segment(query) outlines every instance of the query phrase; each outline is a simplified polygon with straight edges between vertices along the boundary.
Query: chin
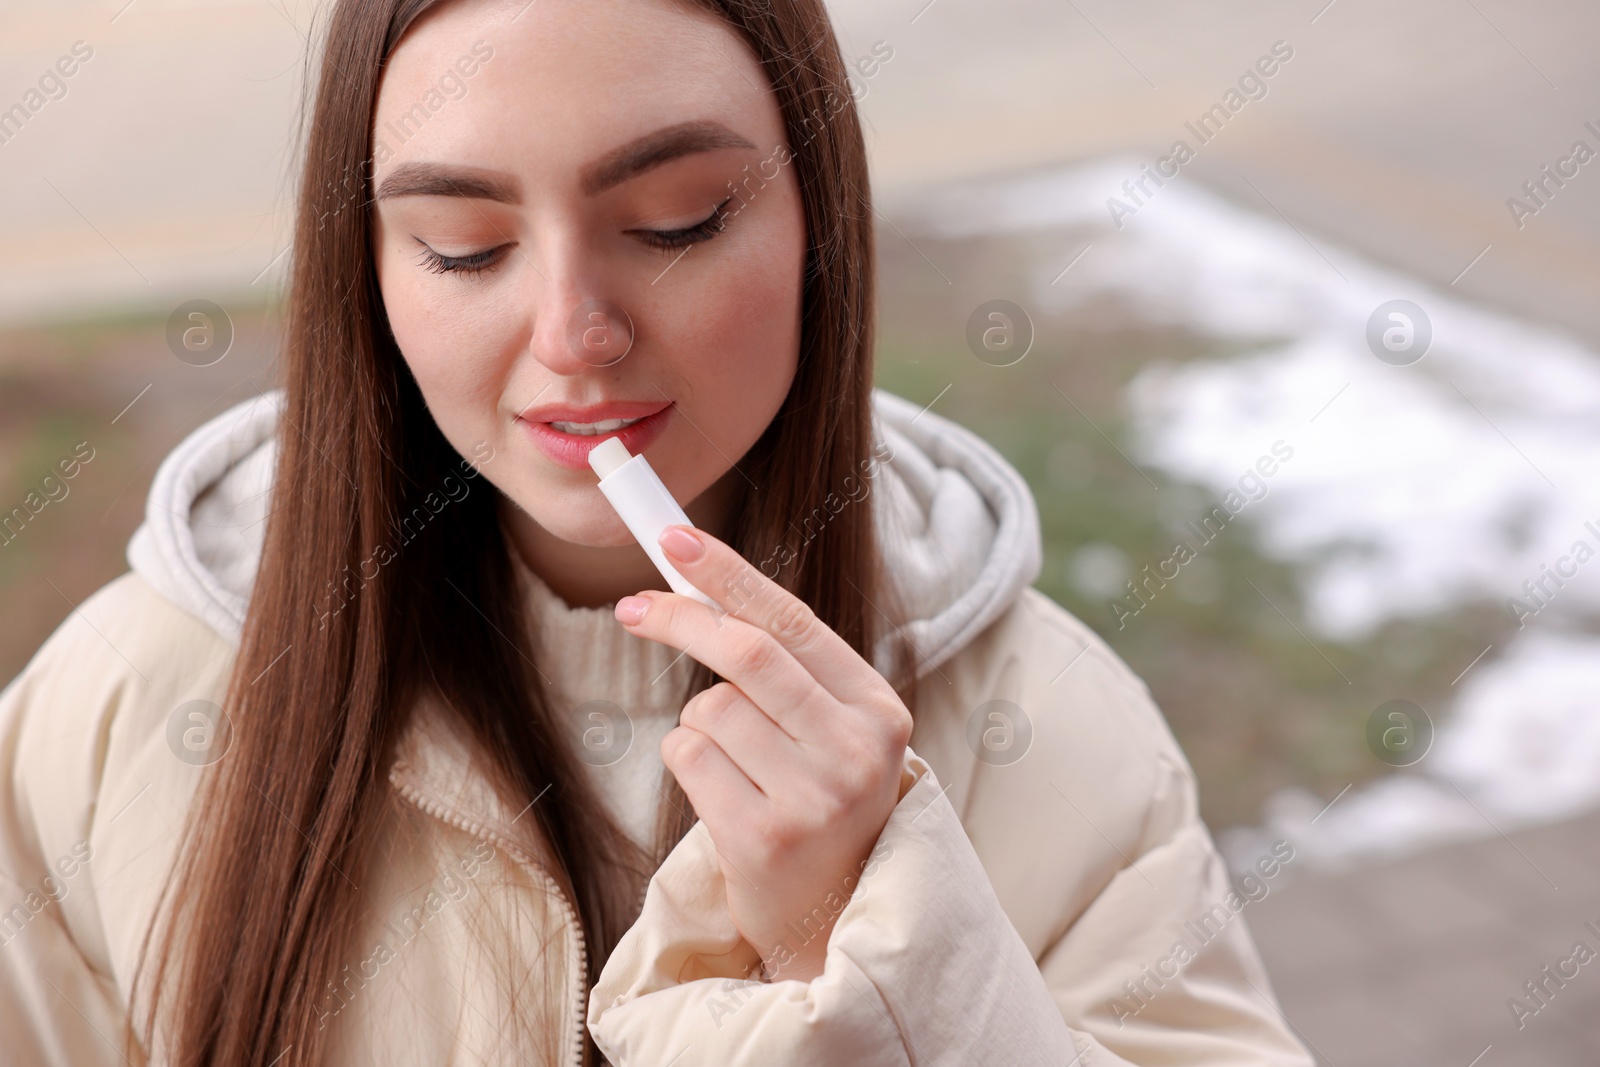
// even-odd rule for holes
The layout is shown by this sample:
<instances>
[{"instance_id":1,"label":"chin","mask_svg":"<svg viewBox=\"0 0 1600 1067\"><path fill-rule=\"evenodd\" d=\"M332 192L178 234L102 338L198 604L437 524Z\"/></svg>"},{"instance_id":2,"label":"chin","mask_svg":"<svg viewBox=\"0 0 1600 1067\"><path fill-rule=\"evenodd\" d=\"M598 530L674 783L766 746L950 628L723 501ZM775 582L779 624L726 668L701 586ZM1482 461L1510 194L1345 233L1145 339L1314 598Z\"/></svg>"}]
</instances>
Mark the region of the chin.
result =
<instances>
[{"instance_id":1,"label":"chin","mask_svg":"<svg viewBox=\"0 0 1600 1067\"><path fill-rule=\"evenodd\" d=\"M622 520L597 489L592 486L584 489L546 491L535 495L536 502L523 499L516 500L517 506L547 532L562 541L594 548L630 546L636 543Z\"/></svg>"}]
</instances>

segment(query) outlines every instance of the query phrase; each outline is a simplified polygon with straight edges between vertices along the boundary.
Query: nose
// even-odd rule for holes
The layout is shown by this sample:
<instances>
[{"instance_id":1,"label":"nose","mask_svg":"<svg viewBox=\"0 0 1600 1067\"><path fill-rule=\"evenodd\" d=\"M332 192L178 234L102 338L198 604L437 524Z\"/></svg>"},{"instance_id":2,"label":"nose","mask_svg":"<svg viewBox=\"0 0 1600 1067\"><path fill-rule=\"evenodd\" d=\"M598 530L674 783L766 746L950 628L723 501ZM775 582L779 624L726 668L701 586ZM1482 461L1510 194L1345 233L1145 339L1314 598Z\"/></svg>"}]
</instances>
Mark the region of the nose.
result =
<instances>
[{"instance_id":1,"label":"nose","mask_svg":"<svg viewBox=\"0 0 1600 1067\"><path fill-rule=\"evenodd\" d=\"M543 277L535 283L540 290L534 300L534 320L530 343L533 355L553 372L567 377L614 365L626 356L633 343L634 329L631 315L612 298L604 271L595 266L596 259L576 243L567 242L547 256L541 268Z\"/></svg>"}]
</instances>

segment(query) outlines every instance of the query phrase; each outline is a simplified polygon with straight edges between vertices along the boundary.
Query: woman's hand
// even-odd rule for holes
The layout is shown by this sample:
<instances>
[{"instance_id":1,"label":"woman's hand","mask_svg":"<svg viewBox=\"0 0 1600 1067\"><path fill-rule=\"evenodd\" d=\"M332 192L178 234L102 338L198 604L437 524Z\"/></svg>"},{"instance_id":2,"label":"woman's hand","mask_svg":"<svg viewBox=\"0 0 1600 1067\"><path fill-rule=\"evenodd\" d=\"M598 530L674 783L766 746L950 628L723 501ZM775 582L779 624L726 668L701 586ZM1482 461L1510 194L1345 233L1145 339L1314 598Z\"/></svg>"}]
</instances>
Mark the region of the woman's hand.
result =
<instances>
[{"instance_id":1,"label":"woman's hand","mask_svg":"<svg viewBox=\"0 0 1600 1067\"><path fill-rule=\"evenodd\" d=\"M686 596L653 590L619 600L614 614L632 633L681 649L726 679L697 694L682 710L679 724L662 739L661 754L711 835L727 886L730 911L739 933L761 954L769 978L810 980L820 974L829 934L895 804L913 717L887 681L802 601L770 580L723 542L692 527L669 526L660 543L678 572L728 610L725 616Z\"/></svg>"}]
</instances>

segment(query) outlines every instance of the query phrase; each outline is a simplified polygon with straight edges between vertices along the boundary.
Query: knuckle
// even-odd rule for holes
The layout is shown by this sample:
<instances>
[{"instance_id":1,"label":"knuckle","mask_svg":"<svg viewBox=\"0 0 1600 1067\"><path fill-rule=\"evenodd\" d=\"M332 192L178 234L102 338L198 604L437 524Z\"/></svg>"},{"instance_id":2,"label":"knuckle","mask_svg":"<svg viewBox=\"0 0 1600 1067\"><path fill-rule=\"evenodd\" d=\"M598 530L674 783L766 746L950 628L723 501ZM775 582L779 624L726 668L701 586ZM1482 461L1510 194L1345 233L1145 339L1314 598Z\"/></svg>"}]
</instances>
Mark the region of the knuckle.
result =
<instances>
[{"instance_id":1,"label":"knuckle","mask_svg":"<svg viewBox=\"0 0 1600 1067\"><path fill-rule=\"evenodd\" d=\"M758 581L755 569L741 560L735 571L724 580L722 588L726 598L742 607L758 595L761 587Z\"/></svg>"},{"instance_id":2,"label":"knuckle","mask_svg":"<svg viewBox=\"0 0 1600 1067\"><path fill-rule=\"evenodd\" d=\"M810 633L815 622L815 615L809 605L795 597L789 596L776 608L769 626L769 630L777 640L786 644L802 640Z\"/></svg>"},{"instance_id":3,"label":"knuckle","mask_svg":"<svg viewBox=\"0 0 1600 1067\"><path fill-rule=\"evenodd\" d=\"M887 730L890 745L896 750L902 749L908 745L914 730L915 722L912 713L904 707L898 707L891 712L888 719Z\"/></svg>"},{"instance_id":4,"label":"knuckle","mask_svg":"<svg viewBox=\"0 0 1600 1067\"><path fill-rule=\"evenodd\" d=\"M736 687L731 682L723 681L706 688L691 699L680 714L680 723L699 729L714 729L718 723L724 722L740 695Z\"/></svg>"},{"instance_id":5,"label":"knuckle","mask_svg":"<svg viewBox=\"0 0 1600 1067\"><path fill-rule=\"evenodd\" d=\"M774 815L765 819L758 825L755 837L751 844L754 857L759 865L769 865L779 862L788 853L804 844L805 834L802 827L794 819L780 815Z\"/></svg>"},{"instance_id":6,"label":"knuckle","mask_svg":"<svg viewBox=\"0 0 1600 1067\"><path fill-rule=\"evenodd\" d=\"M837 789L829 792L822 802L822 809L835 817L844 814L860 799L873 793L881 774L881 764L859 759L842 759L836 770Z\"/></svg>"},{"instance_id":7,"label":"knuckle","mask_svg":"<svg viewBox=\"0 0 1600 1067\"><path fill-rule=\"evenodd\" d=\"M898 781L903 763L903 747L886 740L863 733L853 744L838 753L832 765L829 779L835 796L847 811L853 806L865 800L878 796L889 781Z\"/></svg>"},{"instance_id":8,"label":"knuckle","mask_svg":"<svg viewBox=\"0 0 1600 1067\"><path fill-rule=\"evenodd\" d=\"M854 798L860 794L852 783L843 790L821 790L812 801L808 819L818 832L826 832L845 824L849 819L855 806Z\"/></svg>"},{"instance_id":9,"label":"knuckle","mask_svg":"<svg viewBox=\"0 0 1600 1067\"><path fill-rule=\"evenodd\" d=\"M672 731L663 739L664 761L673 765L675 769L687 769L693 767L704 755L709 747L709 738L693 729L685 729L679 728Z\"/></svg>"},{"instance_id":10,"label":"knuckle","mask_svg":"<svg viewBox=\"0 0 1600 1067\"><path fill-rule=\"evenodd\" d=\"M735 659L742 672L749 675L760 675L768 673L775 667L781 649L774 637L765 632L755 631L741 641L735 653Z\"/></svg>"}]
</instances>

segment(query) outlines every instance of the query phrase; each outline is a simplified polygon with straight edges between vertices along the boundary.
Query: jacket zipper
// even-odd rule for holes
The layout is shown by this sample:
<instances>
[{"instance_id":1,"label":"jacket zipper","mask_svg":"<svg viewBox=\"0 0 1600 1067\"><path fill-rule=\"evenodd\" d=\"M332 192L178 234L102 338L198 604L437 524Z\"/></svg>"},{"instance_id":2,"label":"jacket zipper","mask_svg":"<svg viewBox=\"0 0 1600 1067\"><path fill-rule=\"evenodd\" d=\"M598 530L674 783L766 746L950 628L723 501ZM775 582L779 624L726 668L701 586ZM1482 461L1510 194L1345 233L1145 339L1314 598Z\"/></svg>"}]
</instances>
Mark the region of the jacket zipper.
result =
<instances>
[{"instance_id":1,"label":"jacket zipper","mask_svg":"<svg viewBox=\"0 0 1600 1067\"><path fill-rule=\"evenodd\" d=\"M422 811L468 834L497 845L534 872L543 880L561 906L562 920L573 936L577 949L577 961L570 968L569 978L570 1032L575 1036L568 1063L573 1067L581 1067L586 1023L585 1005L587 970L587 946L582 926L570 901L542 864L511 840L472 820L466 819L423 794L407 783L395 783L398 792Z\"/></svg>"}]
</instances>

